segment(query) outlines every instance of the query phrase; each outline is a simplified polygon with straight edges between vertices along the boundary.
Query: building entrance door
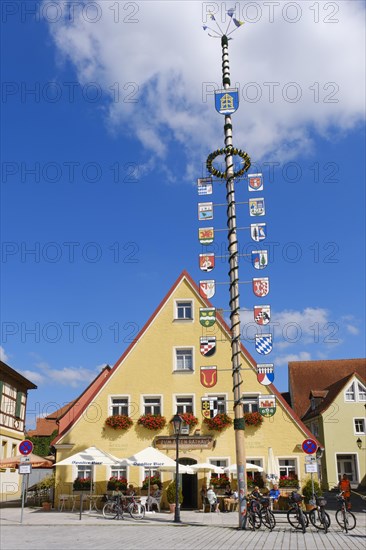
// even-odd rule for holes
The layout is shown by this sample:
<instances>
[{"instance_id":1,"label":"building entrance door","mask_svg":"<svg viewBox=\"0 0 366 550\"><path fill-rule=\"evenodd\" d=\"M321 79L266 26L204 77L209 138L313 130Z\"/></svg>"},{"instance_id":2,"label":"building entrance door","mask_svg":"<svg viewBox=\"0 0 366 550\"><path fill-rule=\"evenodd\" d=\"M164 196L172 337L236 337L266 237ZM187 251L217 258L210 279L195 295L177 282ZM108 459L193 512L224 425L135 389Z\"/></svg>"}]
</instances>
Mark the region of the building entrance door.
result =
<instances>
[{"instance_id":1,"label":"building entrance door","mask_svg":"<svg viewBox=\"0 0 366 550\"><path fill-rule=\"evenodd\" d=\"M343 455L337 454L337 468L338 482L340 478L341 479L344 474L346 474L352 486L354 487L358 485L357 469L356 464L356 455L351 454L349 455Z\"/></svg>"},{"instance_id":2,"label":"building entrance door","mask_svg":"<svg viewBox=\"0 0 366 550\"><path fill-rule=\"evenodd\" d=\"M183 509L198 509L198 488L197 473L193 474L182 474L182 485L183 501L181 507ZM190 465L195 464L198 462L189 458L183 458L179 459L179 464Z\"/></svg>"}]
</instances>

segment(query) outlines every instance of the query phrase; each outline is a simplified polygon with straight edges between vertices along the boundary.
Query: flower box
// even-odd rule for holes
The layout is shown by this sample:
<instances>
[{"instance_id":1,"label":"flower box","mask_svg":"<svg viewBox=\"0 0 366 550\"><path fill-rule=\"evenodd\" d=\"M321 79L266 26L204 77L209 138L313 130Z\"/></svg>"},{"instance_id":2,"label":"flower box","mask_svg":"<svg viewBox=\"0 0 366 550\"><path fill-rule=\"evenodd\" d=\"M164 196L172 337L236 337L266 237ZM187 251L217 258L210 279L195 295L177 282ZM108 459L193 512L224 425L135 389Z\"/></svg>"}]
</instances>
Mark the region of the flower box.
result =
<instances>
[{"instance_id":1,"label":"flower box","mask_svg":"<svg viewBox=\"0 0 366 550\"><path fill-rule=\"evenodd\" d=\"M107 490L112 491L122 491L127 489L127 478L123 477L118 478L114 476L112 476L108 481L107 486Z\"/></svg>"},{"instance_id":2,"label":"flower box","mask_svg":"<svg viewBox=\"0 0 366 550\"><path fill-rule=\"evenodd\" d=\"M199 422L198 418L191 413L181 413L183 414L179 414L179 415L186 424L191 428L195 427Z\"/></svg>"},{"instance_id":3,"label":"flower box","mask_svg":"<svg viewBox=\"0 0 366 550\"><path fill-rule=\"evenodd\" d=\"M147 429L152 430L159 430L163 428L166 424L166 420L164 416L162 416L159 414L145 414L140 417L137 422L138 425L142 426Z\"/></svg>"},{"instance_id":4,"label":"flower box","mask_svg":"<svg viewBox=\"0 0 366 550\"><path fill-rule=\"evenodd\" d=\"M105 421L106 426L110 427L116 430L125 430L129 428L133 425L133 421L129 416L125 415L113 415L108 417Z\"/></svg>"},{"instance_id":5,"label":"flower box","mask_svg":"<svg viewBox=\"0 0 366 550\"><path fill-rule=\"evenodd\" d=\"M219 413L213 418L205 418L203 422L208 428L210 430L222 431L233 424L233 420L225 413Z\"/></svg>"},{"instance_id":6,"label":"flower box","mask_svg":"<svg viewBox=\"0 0 366 550\"><path fill-rule=\"evenodd\" d=\"M253 412L251 413L244 413L244 418L246 427L247 426L253 426L257 427L261 425L264 419L262 415L258 412Z\"/></svg>"},{"instance_id":7,"label":"flower box","mask_svg":"<svg viewBox=\"0 0 366 550\"><path fill-rule=\"evenodd\" d=\"M227 484L230 484L230 480L228 476L225 474L212 474L210 480L210 485L211 485L215 488L225 488Z\"/></svg>"},{"instance_id":8,"label":"flower box","mask_svg":"<svg viewBox=\"0 0 366 550\"><path fill-rule=\"evenodd\" d=\"M152 476L150 476L150 487L155 484L159 486L160 489L161 485L160 475L156 474ZM148 489L149 485L149 476L146 476L144 480L142 485L142 489Z\"/></svg>"},{"instance_id":9,"label":"flower box","mask_svg":"<svg viewBox=\"0 0 366 550\"><path fill-rule=\"evenodd\" d=\"M89 478L79 478L79 477L74 480L73 485L73 490L76 491L90 491L91 487L91 479Z\"/></svg>"}]
</instances>

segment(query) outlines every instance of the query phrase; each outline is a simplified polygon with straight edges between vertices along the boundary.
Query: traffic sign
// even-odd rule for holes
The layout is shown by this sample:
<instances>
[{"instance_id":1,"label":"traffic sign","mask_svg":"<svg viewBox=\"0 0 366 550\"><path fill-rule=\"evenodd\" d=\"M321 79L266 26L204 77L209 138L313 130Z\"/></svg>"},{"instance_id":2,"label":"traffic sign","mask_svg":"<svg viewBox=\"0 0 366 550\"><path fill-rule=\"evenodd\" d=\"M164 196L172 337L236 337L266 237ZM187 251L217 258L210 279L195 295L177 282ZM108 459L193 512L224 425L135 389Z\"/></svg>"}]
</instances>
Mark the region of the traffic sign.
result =
<instances>
[{"instance_id":1,"label":"traffic sign","mask_svg":"<svg viewBox=\"0 0 366 550\"><path fill-rule=\"evenodd\" d=\"M302 446L303 451L307 454L311 454L315 453L317 449L317 445L315 441L309 438L303 441Z\"/></svg>"},{"instance_id":2,"label":"traffic sign","mask_svg":"<svg viewBox=\"0 0 366 550\"><path fill-rule=\"evenodd\" d=\"M21 475L29 474L32 473L32 467L30 463L25 463L27 464L20 464L18 469L18 473Z\"/></svg>"},{"instance_id":3,"label":"traffic sign","mask_svg":"<svg viewBox=\"0 0 366 550\"><path fill-rule=\"evenodd\" d=\"M316 463L312 463L310 464L305 464L305 472L308 473L317 473L317 465Z\"/></svg>"},{"instance_id":4,"label":"traffic sign","mask_svg":"<svg viewBox=\"0 0 366 550\"><path fill-rule=\"evenodd\" d=\"M308 455L306 456L305 457L305 463L315 463L317 459L316 456Z\"/></svg>"},{"instance_id":5,"label":"traffic sign","mask_svg":"<svg viewBox=\"0 0 366 550\"><path fill-rule=\"evenodd\" d=\"M23 440L19 445L19 452L23 455L29 455L33 450L33 443L29 440L25 439L27 440Z\"/></svg>"}]
</instances>

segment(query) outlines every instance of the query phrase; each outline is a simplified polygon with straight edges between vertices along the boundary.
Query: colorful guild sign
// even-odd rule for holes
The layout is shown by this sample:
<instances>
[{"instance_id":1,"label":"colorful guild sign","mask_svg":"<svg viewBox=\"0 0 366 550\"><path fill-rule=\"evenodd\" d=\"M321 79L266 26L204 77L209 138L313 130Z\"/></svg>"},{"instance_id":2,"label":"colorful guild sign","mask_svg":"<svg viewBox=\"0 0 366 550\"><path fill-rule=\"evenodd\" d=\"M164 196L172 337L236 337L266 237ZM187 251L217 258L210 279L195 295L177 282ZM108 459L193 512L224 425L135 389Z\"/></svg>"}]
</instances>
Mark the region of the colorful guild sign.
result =
<instances>
[{"instance_id":1,"label":"colorful guild sign","mask_svg":"<svg viewBox=\"0 0 366 550\"><path fill-rule=\"evenodd\" d=\"M263 189L263 176L260 172L260 174L248 174L248 190L251 191L262 191Z\"/></svg>"},{"instance_id":2,"label":"colorful guild sign","mask_svg":"<svg viewBox=\"0 0 366 550\"><path fill-rule=\"evenodd\" d=\"M198 203L198 218L200 221L209 220L213 219L213 203L211 202L208 202L204 203Z\"/></svg>"},{"instance_id":3,"label":"colorful guild sign","mask_svg":"<svg viewBox=\"0 0 366 550\"><path fill-rule=\"evenodd\" d=\"M216 308L212 307L210 308L200 308L200 324L204 327L210 327L214 325L216 321Z\"/></svg>"},{"instance_id":4,"label":"colorful guild sign","mask_svg":"<svg viewBox=\"0 0 366 550\"><path fill-rule=\"evenodd\" d=\"M208 195L212 194L213 187L212 184L212 180L211 176L206 178L201 178L197 180L197 185L198 195Z\"/></svg>"},{"instance_id":5,"label":"colorful guild sign","mask_svg":"<svg viewBox=\"0 0 366 550\"><path fill-rule=\"evenodd\" d=\"M269 292L269 280L268 276L263 278L253 278L252 281L252 287L254 294L258 297L262 297L266 296Z\"/></svg>"},{"instance_id":6,"label":"colorful guild sign","mask_svg":"<svg viewBox=\"0 0 366 550\"><path fill-rule=\"evenodd\" d=\"M250 228L252 241L253 240L259 242L263 240L267 237L267 232L266 223L261 223L259 224L251 224Z\"/></svg>"},{"instance_id":7,"label":"colorful guild sign","mask_svg":"<svg viewBox=\"0 0 366 550\"><path fill-rule=\"evenodd\" d=\"M268 333L269 334L263 334L255 335L255 348L258 353L262 355L266 355L270 353L272 351L273 347L272 334Z\"/></svg>"},{"instance_id":8,"label":"colorful guild sign","mask_svg":"<svg viewBox=\"0 0 366 550\"><path fill-rule=\"evenodd\" d=\"M215 92L215 108L220 114L227 115L234 113L238 109L239 105L239 96L238 89L228 89L224 90Z\"/></svg>"},{"instance_id":9,"label":"colorful guild sign","mask_svg":"<svg viewBox=\"0 0 366 550\"><path fill-rule=\"evenodd\" d=\"M200 280L199 285L199 291L201 296L206 299L209 299L213 297L215 293L215 280Z\"/></svg>"},{"instance_id":10,"label":"colorful guild sign","mask_svg":"<svg viewBox=\"0 0 366 550\"><path fill-rule=\"evenodd\" d=\"M264 396L259 396L258 398L258 402L259 412L262 416L266 417L270 417L274 415L276 411L276 397L273 395L268 395Z\"/></svg>"},{"instance_id":11,"label":"colorful guild sign","mask_svg":"<svg viewBox=\"0 0 366 550\"><path fill-rule=\"evenodd\" d=\"M216 350L216 337L214 336L208 336L206 337L200 337L200 353L204 356L209 357L215 354Z\"/></svg>"},{"instance_id":12,"label":"colorful guild sign","mask_svg":"<svg viewBox=\"0 0 366 550\"><path fill-rule=\"evenodd\" d=\"M214 230L213 226L208 228L199 228L198 232L200 244L204 245L208 245L212 243L214 239Z\"/></svg>"},{"instance_id":13,"label":"colorful guild sign","mask_svg":"<svg viewBox=\"0 0 366 550\"><path fill-rule=\"evenodd\" d=\"M257 364L256 371L257 369L257 378L258 382L265 386L268 385L272 384L274 381L274 364Z\"/></svg>"},{"instance_id":14,"label":"colorful guild sign","mask_svg":"<svg viewBox=\"0 0 366 550\"><path fill-rule=\"evenodd\" d=\"M217 366L201 366L200 369L200 380L201 384L205 387L210 388L216 385L217 381Z\"/></svg>"},{"instance_id":15,"label":"colorful guild sign","mask_svg":"<svg viewBox=\"0 0 366 550\"><path fill-rule=\"evenodd\" d=\"M210 272L215 266L215 257L214 253L208 253L206 254L200 254L199 257L199 266L202 271Z\"/></svg>"},{"instance_id":16,"label":"colorful guild sign","mask_svg":"<svg viewBox=\"0 0 366 550\"><path fill-rule=\"evenodd\" d=\"M269 323L270 322L271 314L271 310L270 305L258 305L254 306L254 319L257 325L265 325Z\"/></svg>"},{"instance_id":17,"label":"colorful guild sign","mask_svg":"<svg viewBox=\"0 0 366 550\"><path fill-rule=\"evenodd\" d=\"M252 198L254 199L249 199L249 210L250 216L264 216L265 214L265 209L264 198Z\"/></svg>"},{"instance_id":18,"label":"colorful guild sign","mask_svg":"<svg viewBox=\"0 0 366 550\"><path fill-rule=\"evenodd\" d=\"M205 398L201 398L201 405L202 415L206 418L213 418L217 415L218 411L218 403L217 399L211 399L204 397Z\"/></svg>"},{"instance_id":19,"label":"colorful guild sign","mask_svg":"<svg viewBox=\"0 0 366 550\"><path fill-rule=\"evenodd\" d=\"M257 269L264 269L268 264L268 251L266 250L258 250L256 251L252 251L251 255L252 265Z\"/></svg>"}]
</instances>

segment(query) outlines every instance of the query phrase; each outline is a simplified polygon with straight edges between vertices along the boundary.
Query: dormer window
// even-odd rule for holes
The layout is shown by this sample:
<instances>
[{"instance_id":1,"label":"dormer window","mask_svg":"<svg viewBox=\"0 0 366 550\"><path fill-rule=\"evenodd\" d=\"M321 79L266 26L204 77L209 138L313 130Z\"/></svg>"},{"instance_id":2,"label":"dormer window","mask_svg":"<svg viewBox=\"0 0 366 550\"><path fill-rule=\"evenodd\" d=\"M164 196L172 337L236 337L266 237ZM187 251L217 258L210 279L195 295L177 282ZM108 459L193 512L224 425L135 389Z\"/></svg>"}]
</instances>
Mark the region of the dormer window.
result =
<instances>
[{"instance_id":1,"label":"dormer window","mask_svg":"<svg viewBox=\"0 0 366 550\"><path fill-rule=\"evenodd\" d=\"M345 394L345 401L348 402L353 402L360 401L365 402L366 400L366 390L365 386L356 380L354 380L350 386L346 389Z\"/></svg>"}]
</instances>

